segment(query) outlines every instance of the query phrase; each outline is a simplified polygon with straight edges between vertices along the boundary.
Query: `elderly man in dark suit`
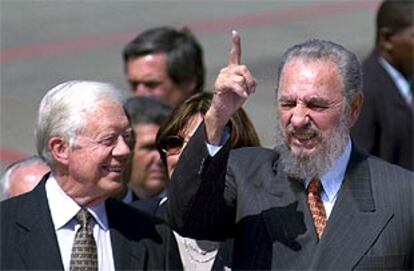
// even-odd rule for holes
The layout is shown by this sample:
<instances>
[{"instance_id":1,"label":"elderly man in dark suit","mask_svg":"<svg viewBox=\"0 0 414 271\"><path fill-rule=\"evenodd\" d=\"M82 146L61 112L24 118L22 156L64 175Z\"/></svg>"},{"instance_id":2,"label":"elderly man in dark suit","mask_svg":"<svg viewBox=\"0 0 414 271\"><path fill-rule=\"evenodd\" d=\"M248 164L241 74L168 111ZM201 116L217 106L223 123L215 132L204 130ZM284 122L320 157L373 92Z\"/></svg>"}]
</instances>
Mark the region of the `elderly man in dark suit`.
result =
<instances>
[{"instance_id":1,"label":"elderly man in dark suit","mask_svg":"<svg viewBox=\"0 0 414 271\"><path fill-rule=\"evenodd\" d=\"M230 151L228 136L231 129L228 125L229 116L254 92L256 83L246 66L240 65L240 38L237 33L233 31L233 44L229 65L221 71L215 83L215 92L212 104L201 125L186 146L172 177L168 211L169 220L174 229L182 235L200 239L223 240L228 237L234 237L233 269L267 269L293 270L298 269L327 270L354 269L414 269L414 175L408 171L363 153L351 142L349 130L357 119L363 102L361 71L356 56L340 45L328 41L312 40L293 46L284 53L279 70L276 95L277 137L275 150L260 148L246 148Z\"/></svg>"},{"instance_id":2,"label":"elderly man in dark suit","mask_svg":"<svg viewBox=\"0 0 414 271\"><path fill-rule=\"evenodd\" d=\"M46 174L38 185L33 191L0 203L1 239L0 270L34 269L39 270L51 269L56 270L114 270L169 269L179 268L179 258L174 240L165 224L118 201L107 198L121 186L121 176L130 156L130 145L132 138L132 130L123 108L120 93L110 84L88 81L70 81L59 85L49 91L41 101L36 129L37 148L39 153L47 162L51 169L51 173Z\"/></svg>"},{"instance_id":3,"label":"elderly man in dark suit","mask_svg":"<svg viewBox=\"0 0 414 271\"><path fill-rule=\"evenodd\" d=\"M363 77L363 91L365 95L365 102L358 120L352 130L352 135L356 143L362 146L371 154L410 170L414 172L414 14L414 2L403 0L383 1L378 11L376 27L376 47L362 65Z\"/></svg>"}]
</instances>

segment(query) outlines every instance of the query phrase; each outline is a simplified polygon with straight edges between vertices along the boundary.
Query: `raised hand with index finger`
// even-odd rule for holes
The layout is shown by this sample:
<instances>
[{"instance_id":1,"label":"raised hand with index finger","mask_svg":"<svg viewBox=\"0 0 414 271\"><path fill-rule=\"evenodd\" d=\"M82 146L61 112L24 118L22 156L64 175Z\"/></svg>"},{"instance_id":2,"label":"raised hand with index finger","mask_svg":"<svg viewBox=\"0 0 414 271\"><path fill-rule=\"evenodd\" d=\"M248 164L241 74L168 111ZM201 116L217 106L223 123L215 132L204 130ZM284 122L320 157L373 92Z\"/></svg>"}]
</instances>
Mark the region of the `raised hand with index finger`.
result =
<instances>
[{"instance_id":1,"label":"raised hand with index finger","mask_svg":"<svg viewBox=\"0 0 414 271\"><path fill-rule=\"evenodd\" d=\"M210 144L219 144L225 127L233 113L237 111L251 94L255 91L256 81L251 74L247 67L241 64L241 41L240 36L237 31L233 30L232 33L232 47L230 53L229 63L227 67L222 68L214 84L214 95L211 106L206 114L205 119L207 138Z\"/></svg>"}]
</instances>

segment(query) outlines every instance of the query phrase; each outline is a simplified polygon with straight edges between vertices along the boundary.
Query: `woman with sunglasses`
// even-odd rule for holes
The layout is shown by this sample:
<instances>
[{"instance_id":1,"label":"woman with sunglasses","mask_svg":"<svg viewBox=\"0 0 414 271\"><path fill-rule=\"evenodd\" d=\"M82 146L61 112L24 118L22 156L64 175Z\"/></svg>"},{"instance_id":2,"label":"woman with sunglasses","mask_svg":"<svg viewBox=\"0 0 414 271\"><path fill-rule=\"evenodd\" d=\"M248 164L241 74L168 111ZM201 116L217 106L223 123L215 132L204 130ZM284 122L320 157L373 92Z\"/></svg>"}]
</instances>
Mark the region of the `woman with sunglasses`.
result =
<instances>
[{"instance_id":1,"label":"woman with sunglasses","mask_svg":"<svg viewBox=\"0 0 414 271\"><path fill-rule=\"evenodd\" d=\"M202 121L205 114L210 106L213 95L205 92L194 95L186 100L173 111L168 119L160 128L157 134L157 147L168 172L169 178L173 173L176 165L184 148ZM228 270L231 264L232 239L223 243L203 240L197 240L183 237L174 232L178 245L182 262L185 270ZM233 148L252 146L260 146L260 141L256 131L252 123L246 113L243 109L239 109L231 118L232 127L231 142ZM164 216L166 211L166 203L164 199L156 212L157 215Z\"/></svg>"}]
</instances>

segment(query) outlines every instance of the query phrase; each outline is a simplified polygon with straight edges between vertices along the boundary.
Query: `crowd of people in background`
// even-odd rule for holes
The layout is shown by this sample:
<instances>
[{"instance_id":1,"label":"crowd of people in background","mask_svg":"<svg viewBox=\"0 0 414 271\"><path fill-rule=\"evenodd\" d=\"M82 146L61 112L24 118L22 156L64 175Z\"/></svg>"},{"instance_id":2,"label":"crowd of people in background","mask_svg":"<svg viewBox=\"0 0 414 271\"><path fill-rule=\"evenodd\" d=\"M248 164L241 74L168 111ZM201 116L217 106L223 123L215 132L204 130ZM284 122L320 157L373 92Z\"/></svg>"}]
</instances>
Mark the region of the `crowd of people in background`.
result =
<instances>
[{"instance_id":1,"label":"crowd of people in background","mask_svg":"<svg viewBox=\"0 0 414 271\"><path fill-rule=\"evenodd\" d=\"M127 43L122 53L125 77L130 86L131 97L125 98L118 89L109 83L90 81L70 81L59 84L47 92L40 103L34 141L39 154L14 162L5 169L1 182L4 201L0 202L0 270L46 269L63 270L293 270L414 269L414 1L385 0L379 6L376 18L376 37L373 50L361 65L353 52L332 41L312 39L291 46L284 53L277 71L275 115L277 120L275 146L271 149L262 147L258 134L243 105L255 91L257 83L247 64L243 65L241 52L242 38L236 30L232 32L229 62L219 73L211 90L205 90L205 71L202 47L188 28L158 27L146 30Z\"/></svg>"}]
</instances>

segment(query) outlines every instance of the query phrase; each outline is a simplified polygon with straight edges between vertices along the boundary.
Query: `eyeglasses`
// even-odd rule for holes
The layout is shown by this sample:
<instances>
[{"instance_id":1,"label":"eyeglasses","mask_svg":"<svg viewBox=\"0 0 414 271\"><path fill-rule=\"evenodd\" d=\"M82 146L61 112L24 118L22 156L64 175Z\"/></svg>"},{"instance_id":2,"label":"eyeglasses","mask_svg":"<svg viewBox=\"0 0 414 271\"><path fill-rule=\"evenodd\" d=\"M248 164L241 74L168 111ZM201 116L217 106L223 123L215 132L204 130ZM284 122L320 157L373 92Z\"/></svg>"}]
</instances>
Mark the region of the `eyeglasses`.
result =
<instances>
[{"instance_id":1,"label":"eyeglasses","mask_svg":"<svg viewBox=\"0 0 414 271\"><path fill-rule=\"evenodd\" d=\"M186 143L187 142L184 138L180 136L175 135L173 136L168 136L166 140L165 141L160 143L160 148L163 153L168 156L169 155L174 155L180 153L185 142Z\"/></svg>"}]
</instances>

